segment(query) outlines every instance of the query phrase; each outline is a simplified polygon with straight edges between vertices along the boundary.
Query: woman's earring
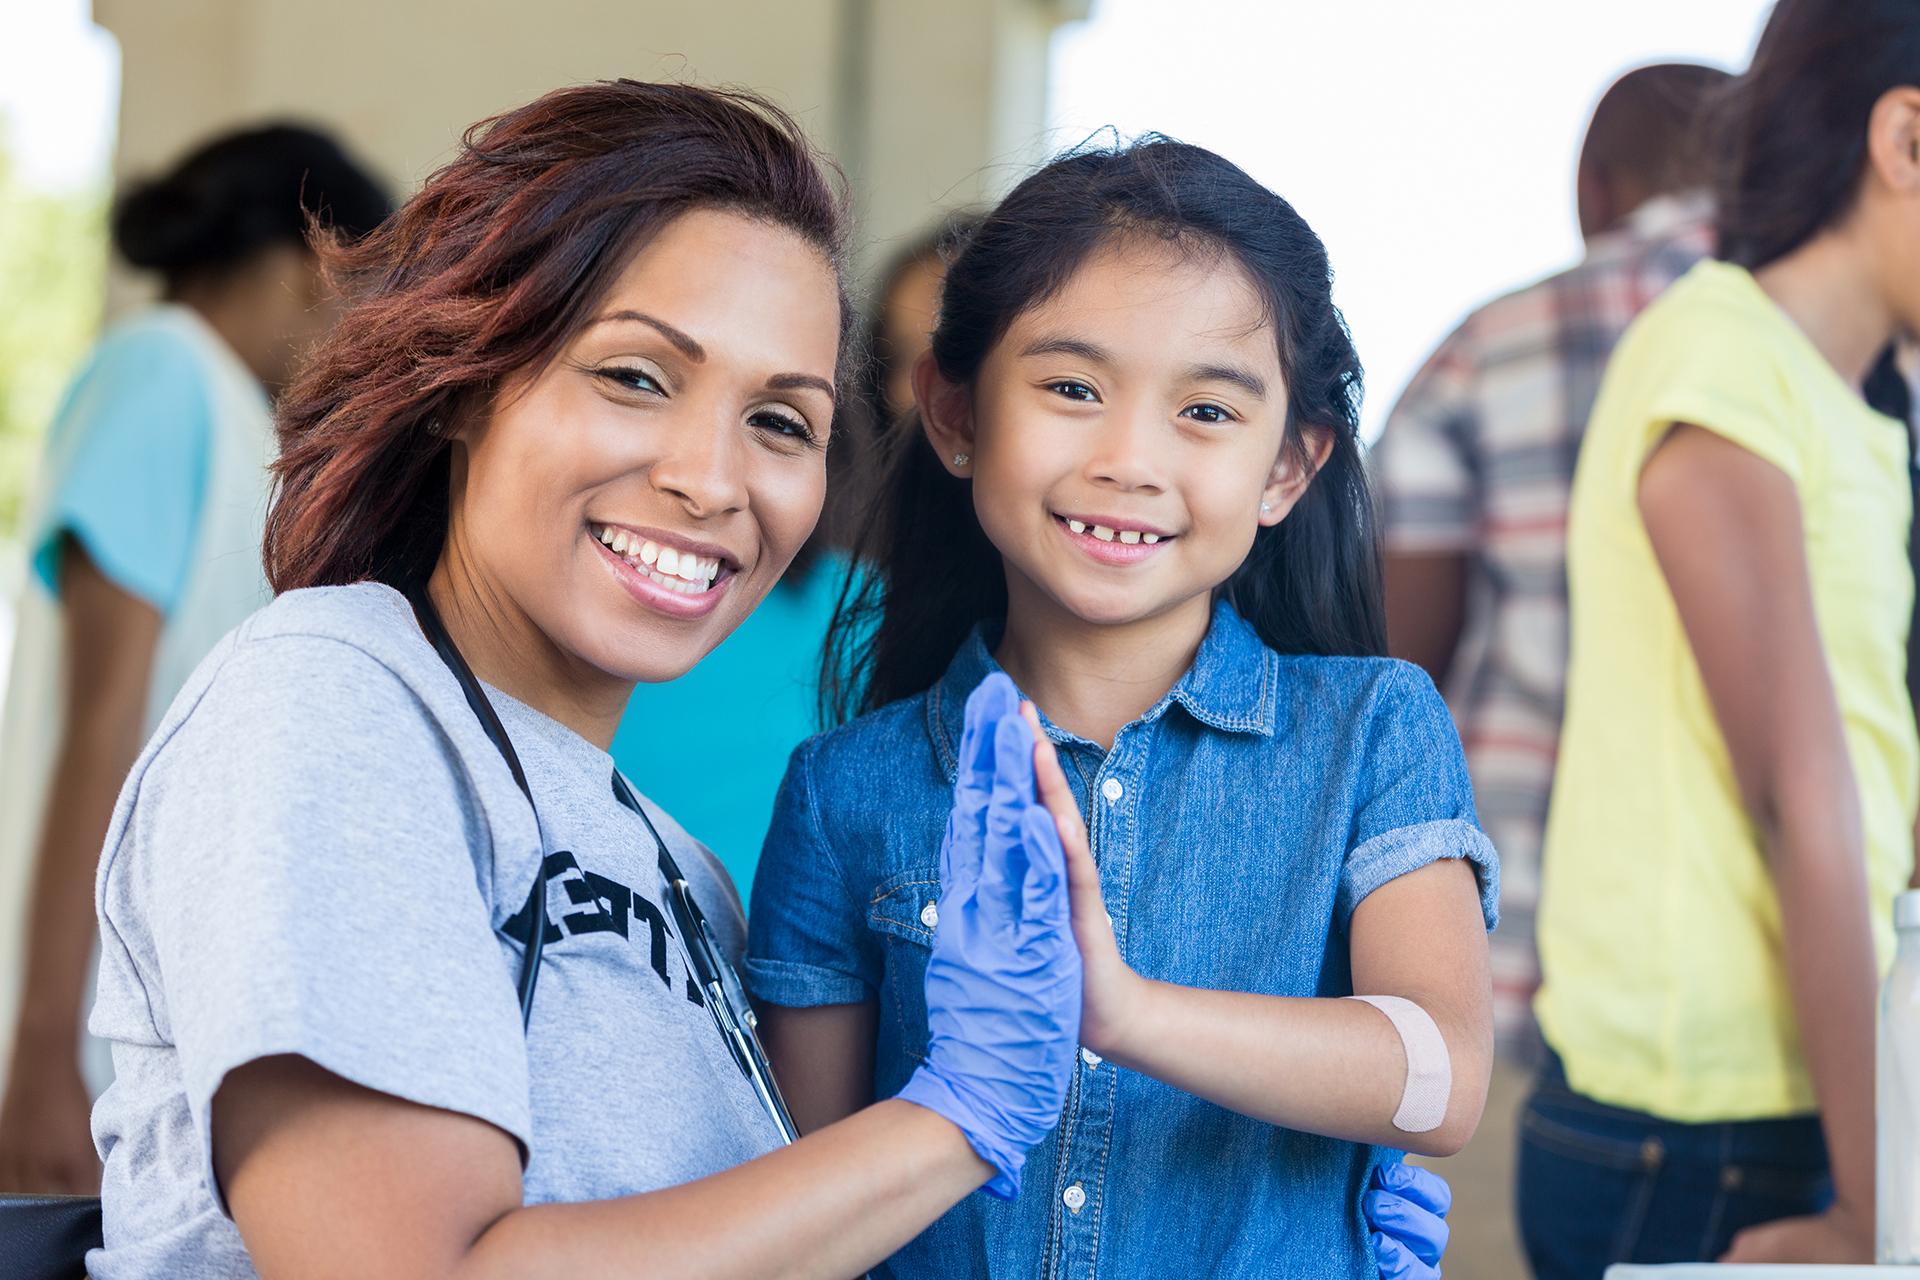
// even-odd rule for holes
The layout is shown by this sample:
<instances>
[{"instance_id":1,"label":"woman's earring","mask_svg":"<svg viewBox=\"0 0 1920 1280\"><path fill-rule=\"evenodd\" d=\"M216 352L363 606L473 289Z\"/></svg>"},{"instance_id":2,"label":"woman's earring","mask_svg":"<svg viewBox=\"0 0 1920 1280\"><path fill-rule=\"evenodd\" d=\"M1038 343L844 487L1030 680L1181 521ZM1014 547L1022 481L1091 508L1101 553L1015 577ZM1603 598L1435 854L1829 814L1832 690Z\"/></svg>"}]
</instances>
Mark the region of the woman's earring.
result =
<instances>
[{"instance_id":1,"label":"woman's earring","mask_svg":"<svg viewBox=\"0 0 1920 1280\"><path fill-rule=\"evenodd\" d=\"M953 454L953 464L956 466L964 466L968 464L970 460L970 454L962 452Z\"/></svg>"},{"instance_id":2,"label":"woman's earring","mask_svg":"<svg viewBox=\"0 0 1920 1280\"><path fill-rule=\"evenodd\" d=\"M1262 501L1260 504L1260 513L1265 514L1270 513L1272 508L1270 502Z\"/></svg>"}]
</instances>

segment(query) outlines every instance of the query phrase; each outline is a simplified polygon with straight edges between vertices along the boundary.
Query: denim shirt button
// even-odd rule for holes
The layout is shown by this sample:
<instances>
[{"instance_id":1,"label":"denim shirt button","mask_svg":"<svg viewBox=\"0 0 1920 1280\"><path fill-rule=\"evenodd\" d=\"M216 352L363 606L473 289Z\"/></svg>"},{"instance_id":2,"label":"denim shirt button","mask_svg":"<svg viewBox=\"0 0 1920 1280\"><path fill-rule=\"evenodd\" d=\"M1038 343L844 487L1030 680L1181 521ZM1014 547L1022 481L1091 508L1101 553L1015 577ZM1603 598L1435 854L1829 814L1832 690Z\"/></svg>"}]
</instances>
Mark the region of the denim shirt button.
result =
<instances>
[{"instance_id":1,"label":"denim shirt button","mask_svg":"<svg viewBox=\"0 0 1920 1280\"><path fill-rule=\"evenodd\" d=\"M938 910L936 901L928 901L919 915L921 923L929 929L937 928L938 920Z\"/></svg>"},{"instance_id":2,"label":"denim shirt button","mask_svg":"<svg viewBox=\"0 0 1920 1280\"><path fill-rule=\"evenodd\" d=\"M1082 1047L1080 1051L1080 1056L1085 1065L1091 1068L1097 1068L1103 1061L1102 1057L1090 1049Z\"/></svg>"},{"instance_id":3,"label":"denim shirt button","mask_svg":"<svg viewBox=\"0 0 1920 1280\"><path fill-rule=\"evenodd\" d=\"M1102 794L1110 802L1118 802L1123 796L1125 792L1124 784L1117 778L1110 777L1102 783Z\"/></svg>"},{"instance_id":4,"label":"denim shirt button","mask_svg":"<svg viewBox=\"0 0 1920 1280\"><path fill-rule=\"evenodd\" d=\"M1084 1207L1087 1198L1086 1193L1082 1185L1077 1182L1065 1189L1062 1196L1063 1202L1070 1211L1077 1214Z\"/></svg>"}]
</instances>

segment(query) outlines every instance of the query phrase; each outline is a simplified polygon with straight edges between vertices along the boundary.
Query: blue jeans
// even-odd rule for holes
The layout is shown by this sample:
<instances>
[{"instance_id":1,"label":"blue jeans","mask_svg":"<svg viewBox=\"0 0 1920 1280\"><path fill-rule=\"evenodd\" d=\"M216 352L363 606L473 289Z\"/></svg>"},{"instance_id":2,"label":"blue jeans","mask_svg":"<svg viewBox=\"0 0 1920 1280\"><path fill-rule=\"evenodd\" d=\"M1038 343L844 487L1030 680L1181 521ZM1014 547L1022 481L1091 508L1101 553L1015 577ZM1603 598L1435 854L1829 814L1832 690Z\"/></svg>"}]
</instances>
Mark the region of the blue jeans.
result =
<instances>
[{"instance_id":1,"label":"blue jeans","mask_svg":"<svg viewBox=\"0 0 1920 1280\"><path fill-rule=\"evenodd\" d=\"M1740 1230L1773 1219L1822 1212L1832 1199L1824 1138L1817 1117L1689 1125L1597 1103L1569 1090L1559 1058L1550 1052L1522 1116L1517 1177L1517 1208L1524 1246L1537 1280L1598 1280L1611 1263L1711 1262L1723 1253Z\"/></svg>"}]
</instances>

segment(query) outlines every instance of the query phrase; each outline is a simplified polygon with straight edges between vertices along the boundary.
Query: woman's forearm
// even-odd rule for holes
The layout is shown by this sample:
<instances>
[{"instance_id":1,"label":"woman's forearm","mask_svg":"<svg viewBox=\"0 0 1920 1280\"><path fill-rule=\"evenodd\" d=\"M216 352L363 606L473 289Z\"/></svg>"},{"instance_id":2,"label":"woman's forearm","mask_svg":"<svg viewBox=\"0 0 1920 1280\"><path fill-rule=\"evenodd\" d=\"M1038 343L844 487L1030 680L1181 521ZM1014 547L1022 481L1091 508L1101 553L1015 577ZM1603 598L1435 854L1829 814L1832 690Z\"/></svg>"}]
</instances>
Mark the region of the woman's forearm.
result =
<instances>
[{"instance_id":1,"label":"woman's forearm","mask_svg":"<svg viewBox=\"0 0 1920 1280\"><path fill-rule=\"evenodd\" d=\"M766 1157L686 1185L619 1200L531 1207L508 1213L479 1238L456 1275L462 1280L519 1280L535 1276L698 1277L720 1280L843 1280L884 1260L993 1174L954 1124L915 1104L892 1100L874 1105Z\"/></svg>"},{"instance_id":2,"label":"woman's forearm","mask_svg":"<svg viewBox=\"0 0 1920 1280\"><path fill-rule=\"evenodd\" d=\"M1920 814L1917 814L1912 834L1912 842L1910 847L1913 857L1913 863L1908 886L1912 889L1920 889Z\"/></svg>"},{"instance_id":3,"label":"woman's forearm","mask_svg":"<svg viewBox=\"0 0 1920 1280\"><path fill-rule=\"evenodd\" d=\"M56 763L36 852L29 905L24 977L18 1024L18 1052L73 1056L77 1051L88 964L95 930L93 887L100 849L108 827L120 782L134 757L130 745L109 753L70 735Z\"/></svg>"},{"instance_id":4,"label":"woman's forearm","mask_svg":"<svg viewBox=\"0 0 1920 1280\"><path fill-rule=\"evenodd\" d=\"M671 1188L602 1201L525 1206L520 1149L504 1131L480 1119L413 1103L355 1085L298 1056L259 1059L230 1074L213 1101L212 1129L217 1177L252 1262L265 1280L353 1274L366 1280L569 1280L586 1275L613 1280L689 1276L722 1280L845 1280L886 1258L994 1173L953 1123L911 1102L885 1101L756 1160Z\"/></svg>"},{"instance_id":5,"label":"woman's forearm","mask_svg":"<svg viewBox=\"0 0 1920 1280\"><path fill-rule=\"evenodd\" d=\"M1256 1119L1295 1129L1438 1156L1454 1154L1473 1133L1484 1098L1484 1077L1478 1069L1453 1071L1453 1100L1440 1127L1418 1135L1399 1130L1390 1122L1401 1100L1407 1073L1405 1050L1393 1024L1377 1009L1360 1001L1324 998L1291 998L1197 989L1142 979L1130 1031L1104 1051L1109 1060ZM1435 1017L1451 1050L1467 1039Z\"/></svg>"},{"instance_id":6,"label":"woman's forearm","mask_svg":"<svg viewBox=\"0 0 1920 1280\"><path fill-rule=\"evenodd\" d=\"M1858 1239L1869 1238L1873 1195L1873 1005L1877 979L1869 926L1860 797L1816 612L1797 487L1787 475L1766 461L1706 429L1678 423L1658 446L1641 472L1639 505L1719 726L1743 804L1759 834L1780 902L1786 982L1827 1138L1838 1201Z\"/></svg>"},{"instance_id":7,"label":"woman's forearm","mask_svg":"<svg viewBox=\"0 0 1920 1280\"><path fill-rule=\"evenodd\" d=\"M95 930L92 893L99 856L122 782L138 754L153 661L161 623L158 612L105 577L78 543L68 540L61 553L63 644L67 687L62 728L36 846L17 1052L35 1052L55 1058L76 1053L88 964Z\"/></svg>"},{"instance_id":8,"label":"woman's forearm","mask_svg":"<svg viewBox=\"0 0 1920 1280\"><path fill-rule=\"evenodd\" d=\"M1870 1222L1874 1203L1874 1090L1875 1000L1879 977L1870 928L1862 839L1849 769L1801 807L1788 806L1766 835L1769 858L1781 906L1784 962L1788 985L1828 1147L1838 1206Z\"/></svg>"}]
</instances>

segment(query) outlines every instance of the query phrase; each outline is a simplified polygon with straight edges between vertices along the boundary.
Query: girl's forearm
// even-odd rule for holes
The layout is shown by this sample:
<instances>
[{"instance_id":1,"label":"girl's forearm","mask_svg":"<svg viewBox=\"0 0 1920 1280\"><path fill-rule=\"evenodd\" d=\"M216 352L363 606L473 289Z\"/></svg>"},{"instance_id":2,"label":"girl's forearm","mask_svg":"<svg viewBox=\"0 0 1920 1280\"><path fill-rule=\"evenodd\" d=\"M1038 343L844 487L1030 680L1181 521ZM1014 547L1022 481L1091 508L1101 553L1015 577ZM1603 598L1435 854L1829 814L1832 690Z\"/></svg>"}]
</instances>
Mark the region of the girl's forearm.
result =
<instances>
[{"instance_id":1,"label":"girl's forearm","mask_svg":"<svg viewBox=\"0 0 1920 1280\"><path fill-rule=\"evenodd\" d=\"M913 1103L891 1099L867 1108L780 1151L696 1182L620 1200L538 1206L510 1212L486 1231L465 1259L460 1279L546 1275L696 1276L716 1280L844 1280L884 1260L994 1173L951 1122Z\"/></svg>"},{"instance_id":2,"label":"girl's forearm","mask_svg":"<svg viewBox=\"0 0 1920 1280\"><path fill-rule=\"evenodd\" d=\"M1110 1060L1245 1115L1289 1128L1437 1156L1454 1155L1473 1132L1484 1104L1486 1064L1463 1060L1462 1045L1471 1042L1437 1010L1430 1009L1452 1056L1452 1092L1443 1124L1430 1131L1413 1135L1392 1126L1408 1075L1405 1051L1395 1026L1378 1010L1359 1001L1327 998L1291 998L1198 989L1139 978L1127 1023L1107 1047L1091 1046Z\"/></svg>"}]
</instances>

